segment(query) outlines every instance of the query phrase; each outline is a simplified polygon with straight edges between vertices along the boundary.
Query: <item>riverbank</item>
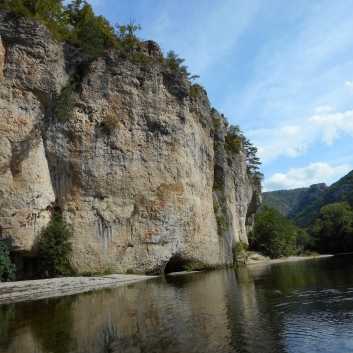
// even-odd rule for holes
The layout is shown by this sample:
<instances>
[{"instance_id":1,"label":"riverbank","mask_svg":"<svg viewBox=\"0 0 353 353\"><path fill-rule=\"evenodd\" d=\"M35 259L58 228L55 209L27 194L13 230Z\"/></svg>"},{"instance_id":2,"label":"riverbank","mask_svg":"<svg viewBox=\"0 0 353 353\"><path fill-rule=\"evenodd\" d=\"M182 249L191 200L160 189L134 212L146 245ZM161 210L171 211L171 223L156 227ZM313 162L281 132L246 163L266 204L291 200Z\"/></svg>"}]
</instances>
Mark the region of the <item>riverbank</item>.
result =
<instances>
[{"instance_id":1,"label":"riverbank","mask_svg":"<svg viewBox=\"0 0 353 353\"><path fill-rule=\"evenodd\" d=\"M134 275L111 274L113 275L90 277L69 277L34 280L0 283L0 304L48 298L58 297L92 291L107 288L114 288L120 286L154 278L156 276Z\"/></svg>"},{"instance_id":2,"label":"riverbank","mask_svg":"<svg viewBox=\"0 0 353 353\"><path fill-rule=\"evenodd\" d=\"M301 261L311 259L316 259L334 256L335 255L323 255L301 256L291 256L284 258L275 259L271 259L268 257L266 257L259 253L254 252L250 252L248 257L246 261L246 265L253 265L262 264L260 265L269 264L286 262Z\"/></svg>"},{"instance_id":3,"label":"riverbank","mask_svg":"<svg viewBox=\"0 0 353 353\"><path fill-rule=\"evenodd\" d=\"M124 285L155 278L157 276L118 274L90 277L69 277L46 279L21 281L0 283L0 305L8 303L58 297L75 294L88 292L106 288L113 288ZM308 256L304 257L298 256L292 256L287 258L275 259L272 260L258 253L251 252L247 258L246 265L254 266L285 262L301 261L310 259L328 257L334 255L328 255ZM190 272L178 273L168 274L171 275L182 275Z\"/></svg>"}]
</instances>

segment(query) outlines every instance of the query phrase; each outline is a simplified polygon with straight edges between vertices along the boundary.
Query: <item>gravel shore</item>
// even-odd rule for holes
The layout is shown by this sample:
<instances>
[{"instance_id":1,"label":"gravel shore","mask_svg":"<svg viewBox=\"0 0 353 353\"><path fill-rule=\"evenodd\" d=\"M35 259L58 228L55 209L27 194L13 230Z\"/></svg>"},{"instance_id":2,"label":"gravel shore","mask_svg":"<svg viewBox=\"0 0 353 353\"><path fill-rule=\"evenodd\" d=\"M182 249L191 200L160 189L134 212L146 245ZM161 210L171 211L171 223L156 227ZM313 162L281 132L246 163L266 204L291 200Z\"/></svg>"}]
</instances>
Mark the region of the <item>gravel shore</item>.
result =
<instances>
[{"instance_id":1,"label":"gravel shore","mask_svg":"<svg viewBox=\"0 0 353 353\"><path fill-rule=\"evenodd\" d=\"M286 258L272 259L256 254L251 257L246 261L246 265L255 265L259 264L260 265L277 263L288 262L300 261L312 259L317 259L321 258L330 257L334 255L326 255L306 256L290 256Z\"/></svg>"},{"instance_id":2,"label":"gravel shore","mask_svg":"<svg viewBox=\"0 0 353 353\"><path fill-rule=\"evenodd\" d=\"M48 279L35 280L0 283L0 304L31 300L64 296L74 294L87 292L104 288L111 288L149 279L153 278L156 276L134 275L130 275L115 274L111 275L96 277L68 277Z\"/></svg>"}]
</instances>

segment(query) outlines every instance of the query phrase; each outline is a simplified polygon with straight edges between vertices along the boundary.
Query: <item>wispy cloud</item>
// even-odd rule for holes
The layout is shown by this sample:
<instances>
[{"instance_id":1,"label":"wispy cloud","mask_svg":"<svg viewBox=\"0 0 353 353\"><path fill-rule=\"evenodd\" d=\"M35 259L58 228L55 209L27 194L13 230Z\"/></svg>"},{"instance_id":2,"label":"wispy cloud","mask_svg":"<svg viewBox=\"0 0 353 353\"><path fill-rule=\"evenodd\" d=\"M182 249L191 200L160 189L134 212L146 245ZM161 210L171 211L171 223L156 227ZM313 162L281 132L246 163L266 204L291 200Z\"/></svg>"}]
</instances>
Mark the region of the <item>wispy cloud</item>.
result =
<instances>
[{"instance_id":1,"label":"wispy cloud","mask_svg":"<svg viewBox=\"0 0 353 353\"><path fill-rule=\"evenodd\" d=\"M353 23L348 13L353 10L353 3L339 1L337 5L323 0L323 2L309 7L293 26L289 27L282 33L277 32L277 36L267 39L264 43L260 43L260 50L252 60L252 65L243 87L229 90L227 96L223 101L222 111L246 130L252 129L255 124L260 128L269 127L285 122L292 124L297 122L317 105L327 104L347 110L347 105L351 98L347 93L347 88L341 83L346 81L347 73L353 71L353 63L351 53L353 49L353 44L350 34L353 30ZM289 22L293 19L288 17Z\"/></svg>"},{"instance_id":2,"label":"wispy cloud","mask_svg":"<svg viewBox=\"0 0 353 353\"><path fill-rule=\"evenodd\" d=\"M285 174L281 173L276 173L269 178L264 183L264 191L291 189L303 187L307 187L311 184L323 182L327 183L329 185L336 180L350 171L350 167L349 164L344 164L336 167L332 167L326 163L316 162L318 163L312 163L306 167L296 169L292 168Z\"/></svg>"},{"instance_id":3,"label":"wispy cloud","mask_svg":"<svg viewBox=\"0 0 353 353\"><path fill-rule=\"evenodd\" d=\"M282 156L291 157L296 157L305 154L312 145L318 141L330 146L333 145L334 141L345 135L353 136L353 109L345 112L332 113L332 108L326 106L315 108L315 114L302 122L300 125L288 125L271 129L264 129L251 131L249 135L258 148L259 156L264 164Z\"/></svg>"},{"instance_id":4,"label":"wispy cloud","mask_svg":"<svg viewBox=\"0 0 353 353\"><path fill-rule=\"evenodd\" d=\"M353 81L346 81L345 84L347 86L352 90L353 90Z\"/></svg>"}]
</instances>

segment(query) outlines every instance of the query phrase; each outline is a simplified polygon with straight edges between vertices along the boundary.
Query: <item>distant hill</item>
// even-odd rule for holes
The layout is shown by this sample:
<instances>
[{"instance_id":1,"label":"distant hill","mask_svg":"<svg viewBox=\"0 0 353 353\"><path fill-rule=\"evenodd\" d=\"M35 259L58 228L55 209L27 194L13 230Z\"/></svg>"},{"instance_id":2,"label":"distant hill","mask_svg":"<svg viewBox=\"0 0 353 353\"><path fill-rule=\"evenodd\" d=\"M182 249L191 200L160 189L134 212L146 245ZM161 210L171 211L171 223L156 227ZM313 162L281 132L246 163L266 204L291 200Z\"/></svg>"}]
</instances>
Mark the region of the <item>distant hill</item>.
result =
<instances>
[{"instance_id":1,"label":"distant hill","mask_svg":"<svg viewBox=\"0 0 353 353\"><path fill-rule=\"evenodd\" d=\"M271 206L275 208L285 216L287 216L291 211L298 203L299 196L310 188L297 188L299 189L286 190L282 190L267 192L263 192L263 201L262 205L267 205Z\"/></svg>"},{"instance_id":2,"label":"distant hill","mask_svg":"<svg viewBox=\"0 0 353 353\"><path fill-rule=\"evenodd\" d=\"M353 170L329 187L318 191L310 189L300 196L302 201L298 200L297 206L290 211L287 216L294 224L300 227L307 227L313 219L314 219L318 216L321 208L328 204L346 201L353 205ZM313 193L319 196L311 197L310 199L310 193ZM323 184L314 184L318 186Z\"/></svg>"}]
</instances>

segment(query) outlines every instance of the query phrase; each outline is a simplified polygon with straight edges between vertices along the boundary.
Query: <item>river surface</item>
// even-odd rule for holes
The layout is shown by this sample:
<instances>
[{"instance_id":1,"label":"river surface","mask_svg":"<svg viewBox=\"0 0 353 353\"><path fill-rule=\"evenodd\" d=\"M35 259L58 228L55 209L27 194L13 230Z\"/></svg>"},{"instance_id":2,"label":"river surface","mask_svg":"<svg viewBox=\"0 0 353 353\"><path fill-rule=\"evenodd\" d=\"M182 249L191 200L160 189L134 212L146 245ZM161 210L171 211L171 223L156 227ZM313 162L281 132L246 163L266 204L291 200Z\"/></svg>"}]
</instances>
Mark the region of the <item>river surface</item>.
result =
<instances>
[{"instance_id":1,"label":"river surface","mask_svg":"<svg viewBox=\"0 0 353 353\"><path fill-rule=\"evenodd\" d=\"M325 258L274 264L260 264L239 268L161 277L117 288L59 298L33 301L0 306L0 352L23 353L62 352L103 353L124 352L128 353L151 352L185 353L194 352L250 352L254 353L295 352L330 352L334 353L353 352L353 254Z\"/></svg>"}]
</instances>

